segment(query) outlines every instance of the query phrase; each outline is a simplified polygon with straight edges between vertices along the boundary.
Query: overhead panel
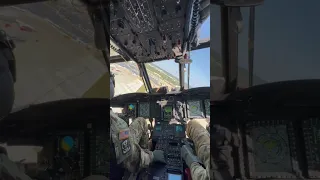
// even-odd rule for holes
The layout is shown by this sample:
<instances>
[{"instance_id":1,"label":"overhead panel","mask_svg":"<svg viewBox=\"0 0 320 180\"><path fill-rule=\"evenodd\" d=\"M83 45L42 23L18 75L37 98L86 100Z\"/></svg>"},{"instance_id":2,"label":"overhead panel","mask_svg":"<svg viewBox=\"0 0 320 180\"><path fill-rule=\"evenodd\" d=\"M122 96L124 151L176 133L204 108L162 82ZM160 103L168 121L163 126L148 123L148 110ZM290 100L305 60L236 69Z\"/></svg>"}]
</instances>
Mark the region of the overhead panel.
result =
<instances>
[{"instance_id":1,"label":"overhead panel","mask_svg":"<svg viewBox=\"0 0 320 180\"><path fill-rule=\"evenodd\" d=\"M183 49L183 45L189 26L189 22L192 6L188 6L193 1L169 0L120 0L118 1L112 1L110 7L110 15L111 37L121 49L126 51L132 58L138 62L151 62L157 60L170 59L182 54Z\"/></svg>"}]
</instances>

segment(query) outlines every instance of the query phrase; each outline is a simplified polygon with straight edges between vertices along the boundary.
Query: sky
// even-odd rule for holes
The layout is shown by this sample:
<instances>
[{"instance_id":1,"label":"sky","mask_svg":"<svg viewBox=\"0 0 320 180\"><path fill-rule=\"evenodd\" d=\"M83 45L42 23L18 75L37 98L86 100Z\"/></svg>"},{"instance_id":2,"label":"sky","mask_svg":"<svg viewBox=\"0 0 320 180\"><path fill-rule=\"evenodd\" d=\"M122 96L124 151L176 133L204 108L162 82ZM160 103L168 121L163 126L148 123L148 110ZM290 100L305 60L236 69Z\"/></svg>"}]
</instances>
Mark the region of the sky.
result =
<instances>
[{"instance_id":1,"label":"sky","mask_svg":"<svg viewBox=\"0 0 320 180\"><path fill-rule=\"evenodd\" d=\"M191 56L192 61L193 61L190 67L190 86L193 87L199 87L210 86L210 48L204 48L206 49L201 49L196 51L192 51L190 56ZM175 76L179 78L179 71L178 64L173 61L175 60L166 60L164 61L156 62L152 63L154 64L165 70ZM209 38L210 38L210 17L208 17L208 18L202 25L200 29L200 39Z\"/></svg>"},{"instance_id":2,"label":"sky","mask_svg":"<svg viewBox=\"0 0 320 180\"><path fill-rule=\"evenodd\" d=\"M306 3L300 0L281 0L279 1L267 1L262 5L256 8L255 29L255 37L254 72L257 76L266 81L271 82L286 80L303 79L320 79L320 25L319 21L320 13L319 9L320 1L309 1ZM248 40L249 8L242 8L243 22L243 30L239 37L239 66L244 69L248 69L248 51L247 44ZM214 9L215 19L213 22L213 31L219 31L221 27L219 23L219 10L216 6ZM221 34L217 33L215 37L211 37L211 45L219 53L221 45L219 39Z\"/></svg>"}]
</instances>

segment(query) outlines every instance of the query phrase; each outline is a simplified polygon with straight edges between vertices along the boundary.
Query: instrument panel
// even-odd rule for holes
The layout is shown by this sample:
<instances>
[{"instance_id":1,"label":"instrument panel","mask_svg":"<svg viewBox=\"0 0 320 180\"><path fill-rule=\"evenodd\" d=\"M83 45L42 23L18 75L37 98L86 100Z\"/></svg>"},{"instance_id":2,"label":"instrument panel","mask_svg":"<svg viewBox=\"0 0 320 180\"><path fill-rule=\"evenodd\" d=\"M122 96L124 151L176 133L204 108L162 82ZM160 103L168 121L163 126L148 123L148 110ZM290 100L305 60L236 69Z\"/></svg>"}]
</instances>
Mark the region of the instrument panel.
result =
<instances>
[{"instance_id":1,"label":"instrument panel","mask_svg":"<svg viewBox=\"0 0 320 180\"><path fill-rule=\"evenodd\" d=\"M193 1L167 0L156 1L154 0L115 0L110 2L110 29L111 37L121 49L125 49L130 55L132 57L139 62L148 62L156 60L170 59L182 54L183 50L186 46L186 40L190 30L189 25L192 12L191 9Z\"/></svg>"},{"instance_id":2,"label":"instrument panel","mask_svg":"<svg viewBox=\"0 0 320 180\"><path fill-rule=\"evenodd\" d=\"M320 119L318 118L310 118L310 119L303 121L303 129L304 139L306 151L306 155L308 170L309 177L314 178L320 178Z\"/></svg>"},{"instance_id":3,"label":"instrument panel","mask_svg":"<svg viewBox=\"0 0 320 180\"><path fill-rule=\"evenodd\" d=\"M47 147L40 158L38 164L44 165L45 163L48 168L46 174L50 177L57 177L67 179L81 179L88 176L92 174L97 175L102 175L108 177L109 173L109 163L110 159L108 132L102 130L94 124L89 123L91 124L87 124L87 129L83 129L82 131L69 131L61 132L58 130L54 133L50 133L46 138Z\"/></svg>"},{"instance_id":4,"label":"instrument panel","mask_svg":"<svg viewBox=\"0 0 320 180\"><path fill-rule=\"evenodd\" d=\"M250 178L279 178L283 177L288 178L295 178L296 174L299 170L299 166L297 162L296 142L294 136L292 136L294 133L292 123L288 123L284 121L278 120L280 121L274 120L276 121L254 121L246 124L246 133L251 135L246 138L247 145L247 149L252 150L247 152L249 164L248 170L250 174Z\"/></svg>"},{"instance_id":5,"label":"instrument panel","mask_svg":"<svg viewBox=\"0 0 320 180\"><path fill-rule=\"evenodd\" d=\"M320 80L298 80L296 81L290 81L271 83L252 87L232 93L226 96L224 100L214 102L213 111L215 111L215 123L226 128L230 131L238 131L242 145L237 148L233 149L236 153L228 155L233 159L232 169L235 169L232 176L258 180L263 179L277 180L284 179L320 179L320 125L319 102ZM219 136L219 126L215 131ZM231 143L225 146L232 147Z\"/></svg>"},{"instance_id":6,"label":"instrument panel","mask_svg":"<svg viewBox=\"0 0 320 180\"><path fill-rule=\"evenodd\" d=\"M110 136L108 131L106 131L107 124L103 123L96 123L98 124L94 124L94 128L90 131L90 141L89 139L90 147L90 161L91 165L90 169L90 173L96 175L102 175L108 177L109 177L110 163L109 165L110 159Z\"/></svg>"},{"instance_id":7,"label":"instrument panel","mask_svg":"<svg viewBox=\"0 0 320 180\"><path fill-rule=\"evenodd\" d=\"M154 101L150 100L150 102L141 102L138 100L136 101L138 102L125 104L126 113L126 117L129 118L133 118L140 117L161 119L165 121L169 121L173 116L173 113L178 110L175 109L177 109L175 104L168 106L163 107L165 111L161 111L161 105L159 105L159 101ZM183 106L190 107L188 108L189 112L186 117L193 118L210 117L210 102L207 98L206 100L196 100L183 102Z\"/></svg>"},{"instance_id":8,"label":"instrument panel","mask_svg":"<svg viewBox=\"0 0 320 180\"><path fill-rule=\"evenodd\" d=\"M109 121L104 121L109 117L109 113L105 110L110 108L109 99L97 99L85 98L83 99L72 99L56 101L33 105L12 113L0 121L0 139L1 143L5 143L9 146L34 145L44 147L38 153L36 166L33 165L26 168L26 174L35 179L45 180L46 179L66 179L64 180L82 179L90 175L103 175L108 177L109 171L110 153L109 155L110 126Z\"/></svg>"},{"instance_id":9,"label":"instrument panel","mask_svg":"<svg viewBox=\"0 0 320 180\"><path fill-rule=\"evenodd\" d=\"M246 149L245 153L247 158L247 170L250 178L255 179L267 178L282 179L298 179L304 176L310 178L320 178L320 163L319 155L320 145L319 141L320 135L320 118L310 118L302 121L297 121L297 122L285 120L278 120L250 121L246 123ZM302 130L303 136L299 138L299 130Z\"/></svg>"},{"instance_id":10,"label":"instrument panel","mask_svg":"<svg viewBox=\"0 0 320 180\"><path fill-rule=\"evenodd\" d=\"M138 114L140 114L137 116L142 117L149 117L150 115L150 104L147 102L142 102L144 103L140 103L139 106L139 112Z\"/></svg>"},{"instance_id":11,"label":"instrument panel","mask_svg":"<svg viewBox=\"0 0 320 180\"><path fill-rule=\"evenodd\" d=\"M235 171L235 177L239 177L242 172L248 179L252 179L256 180L261 179L302 179L320 179L320 173L319 153L320 145L319 141L320 135L320 118L314 117L307 118L291 119L294 116L286 117L282 117L277 119L273 118L262 117L258 115L251 115L250 118L245 121L245 124L240 132L239 137L242 137L243 148L235 149L236 154L231 155L233 159L233 168L244 171Z\"/></svg>"},{"instance_id":12,"label":"instrument panel","mask_svg":"<svg viewBox=\"0 0 320 180\"><path fill-rule=\"evenodd\" d=\"M55 137L54 152L54 156L51 163L49 166L50 176L54 176L53 173L58 173L66 177L71 178L78 179L84 176L84 137L82 132L59 133ZM44 159L49 159L52 157L48 157Z\"/></svg>"},{"instance_id":13,"label":"instrument panel","mask_svg":"<svg viewBox=\"0 0 320 180\"><path fill-rule=\"evenodd\" d=\"M125 94L115 97L111 101L111 107L123 107L126 111L124 116L127 118L133 118L140 117L160 119L165 120L169 119L166 117L174 116L177 118L182 118L186 117L191 118L199 118L210 117L210 92L209 88L197 88L193 89L188 90L190 91L174 94L157 94L137 93ZM164 107L165 111L161 111ZM171 106L166 107L166 104Z\"/></svg>"},{"instance_id":14,"label":"instrument panel","mask_svg":"<svg viewBox=\"0 0 320 180\"><path fill-rule=\"evenodd\" d=\"M152 136L153 141L158 141L159 138L169 139L173 139L172 140L176 138L178 139L182 139L186 137L185 134L185 128L183 125L179 124L171 124L160 122L158 122L155 126Z\"/></svg>"}]
</instances>

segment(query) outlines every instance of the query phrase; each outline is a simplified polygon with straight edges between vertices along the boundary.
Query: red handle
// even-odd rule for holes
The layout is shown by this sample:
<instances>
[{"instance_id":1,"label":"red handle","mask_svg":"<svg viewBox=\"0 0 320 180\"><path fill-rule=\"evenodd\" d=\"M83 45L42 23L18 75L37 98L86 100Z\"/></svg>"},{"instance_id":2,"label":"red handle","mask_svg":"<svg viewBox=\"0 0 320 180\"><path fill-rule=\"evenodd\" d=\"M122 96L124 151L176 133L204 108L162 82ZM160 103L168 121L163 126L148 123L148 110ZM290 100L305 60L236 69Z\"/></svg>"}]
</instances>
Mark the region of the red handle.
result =
<instances>
[{"instance_id":1,"label":"red handle","mask_svg":"<svg viewBox=\"0 0 320 180\"><path fill-rule=\"evenodd\" d=\"M186 168L185 171L185 180L192 180L191 173L190 169L188 168Z\"/></svg>"}]
</instances>

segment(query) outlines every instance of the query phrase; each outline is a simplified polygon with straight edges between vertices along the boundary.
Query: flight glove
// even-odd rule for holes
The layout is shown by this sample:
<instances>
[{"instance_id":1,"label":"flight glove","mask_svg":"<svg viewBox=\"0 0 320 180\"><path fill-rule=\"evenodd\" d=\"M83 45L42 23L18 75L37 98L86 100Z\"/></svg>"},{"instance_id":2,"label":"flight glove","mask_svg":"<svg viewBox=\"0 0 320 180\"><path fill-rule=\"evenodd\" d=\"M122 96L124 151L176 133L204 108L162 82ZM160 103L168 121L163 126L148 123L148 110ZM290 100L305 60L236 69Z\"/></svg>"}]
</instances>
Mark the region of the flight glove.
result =
<instances>
[{"instance_id":1,"label":"flight glove","mask_svg":"<svg viewBox=\"0 0 320 180\"><path fill-rule=\"evenodd\" d=\"M183 145L181 149L181 155L183 159L189 168L190 168L192 163L198 163L202 165L201 161L199 159L194 153L192 149L189 145Z\"/></svg>"},{"instance_id":2,"label":"flight glove","mask_svg":"<svg viewBox=\"0 0 320 180\"><path fill-rule=\"evenodd\" d=\"M161 150L154 150L153 153L153 162L157 162L166 163L164 155L164 152Z\"/></svg>"}]
</instances>

